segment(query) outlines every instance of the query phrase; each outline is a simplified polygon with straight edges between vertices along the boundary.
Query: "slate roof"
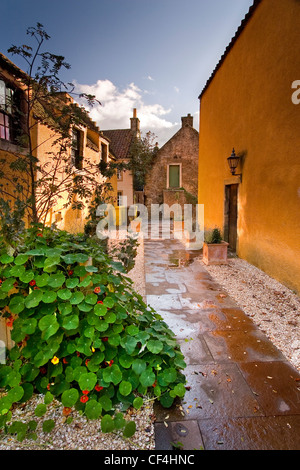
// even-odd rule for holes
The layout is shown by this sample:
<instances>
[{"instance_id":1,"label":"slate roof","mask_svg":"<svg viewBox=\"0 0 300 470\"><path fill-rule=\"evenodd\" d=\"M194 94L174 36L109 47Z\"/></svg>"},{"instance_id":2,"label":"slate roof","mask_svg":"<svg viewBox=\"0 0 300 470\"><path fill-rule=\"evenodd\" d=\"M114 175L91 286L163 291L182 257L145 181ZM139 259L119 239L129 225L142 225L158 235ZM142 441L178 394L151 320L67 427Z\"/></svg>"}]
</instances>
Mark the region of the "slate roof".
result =
<instances>
[{"instance_id":1,"label":"slate roof","mask_svg":"<svg viewBox=\"0 0 300 470\"><path fill-rule=\"evenodd\" d=\"M104 136L110 140L110 150L117 159L120 160L125 159L129 157L129 152L130 148L134 135L131 129L117 129L113 130L103 130L102 133Z\"/></svg>"},{"instance_id":2,"label":"slate roof","mask_svg":"<svg viewBox=\"0 0 300 470\"><path fill-rule=\"evenodd\" d=\"M205 85L198 98L201 99L201 98L206 90L213 79L219 68L220 68L229 52L233 47L238 38L244 29L246 25L250 19L253 15L254 12L258 6L262 1L263 0L254 0L253 3L245 17L242 21L241 24L237 30L235 35L225 50L219 62L216 66L210 77L207 81Z\"/></svg>"}]
</instances>

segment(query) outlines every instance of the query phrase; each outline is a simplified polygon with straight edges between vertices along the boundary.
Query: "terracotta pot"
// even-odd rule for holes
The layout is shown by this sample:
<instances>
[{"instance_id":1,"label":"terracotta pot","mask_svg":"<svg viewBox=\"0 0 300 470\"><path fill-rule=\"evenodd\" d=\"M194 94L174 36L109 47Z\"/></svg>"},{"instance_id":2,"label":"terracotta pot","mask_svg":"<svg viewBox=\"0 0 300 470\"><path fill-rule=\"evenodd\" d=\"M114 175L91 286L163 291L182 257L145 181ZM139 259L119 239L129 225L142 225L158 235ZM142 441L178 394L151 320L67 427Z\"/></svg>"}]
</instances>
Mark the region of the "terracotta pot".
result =
<instances>
[{"instance_id":1,"label":"terracotta pot","mask_svg":"<svg viewBox=\"0 0 300 470\"><path fill-rule=\"evenodd\" d=\"M221 243L217 244L212 244L204 243L203 246L203 261L206 265L210 265L227 264L228 262L227 255L228 247L229 243L222 241Z\"/></svg>"}]
</instances>

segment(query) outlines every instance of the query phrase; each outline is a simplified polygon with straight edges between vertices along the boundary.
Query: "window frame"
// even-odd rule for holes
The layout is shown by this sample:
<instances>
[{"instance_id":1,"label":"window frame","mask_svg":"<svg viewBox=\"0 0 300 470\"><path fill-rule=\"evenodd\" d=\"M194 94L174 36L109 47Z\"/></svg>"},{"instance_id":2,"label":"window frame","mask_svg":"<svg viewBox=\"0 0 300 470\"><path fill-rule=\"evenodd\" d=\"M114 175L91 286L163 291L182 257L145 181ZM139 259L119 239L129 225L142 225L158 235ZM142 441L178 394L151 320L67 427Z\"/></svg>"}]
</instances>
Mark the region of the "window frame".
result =
<instances>
[{"instance_id":1,"label":"window frame","mask_svg":"<svg viewBox=\"0 0 300 470\"><path fill-rule=\"evenodd\" d=\"M167 166L167 189L178 189L182 187L182 165L183 164L175 162L177 163L169 163ZM179 167L179 186L177 187L170 186L170 168L171 166L175 166Z\"/></svg>"}]
</instances>

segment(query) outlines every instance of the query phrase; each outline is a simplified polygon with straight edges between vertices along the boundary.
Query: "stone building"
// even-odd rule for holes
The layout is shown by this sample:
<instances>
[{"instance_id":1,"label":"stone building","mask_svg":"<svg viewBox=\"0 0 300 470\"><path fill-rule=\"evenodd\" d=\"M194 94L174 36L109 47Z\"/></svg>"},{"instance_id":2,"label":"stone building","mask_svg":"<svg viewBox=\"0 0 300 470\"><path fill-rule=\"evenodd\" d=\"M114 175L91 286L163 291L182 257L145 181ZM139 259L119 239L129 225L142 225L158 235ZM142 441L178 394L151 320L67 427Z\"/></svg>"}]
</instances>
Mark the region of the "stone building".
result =
<instances>
[{"instance_id":1,"label":"stone building","mask_svg":"<svg viewBox=\"0 0 300 470\"><path fill-rule=\"evenodd\" d=\"M181 205L195 203L197 202L198 164L199 132L193 126L193 117L189 114L185 117L181 117L182 125L178 132L158 150L150 172L146 178L146 184L144 189L145 195L145 204L150 214L152 204L166 204L170 206L177 203Z\"/></svg>"},{"instance_id":2,"label":"stone building","mask_svg":"<svg viewBox=\"0 0 300 470\"><path fill-rule=\"evenodd\" d=\"M133 108L133 116L130 120L130 128L124 129L103 130L102 135L109 140L110 146L110 150L114 156L117 162L127 164L130 157L130 149L134 139L140 136L140 121L137 116L136 108ZM126 169L117 171L117 206L131 206L134 202L133 177L131 171Z\"/></svg>"}]
</instances>

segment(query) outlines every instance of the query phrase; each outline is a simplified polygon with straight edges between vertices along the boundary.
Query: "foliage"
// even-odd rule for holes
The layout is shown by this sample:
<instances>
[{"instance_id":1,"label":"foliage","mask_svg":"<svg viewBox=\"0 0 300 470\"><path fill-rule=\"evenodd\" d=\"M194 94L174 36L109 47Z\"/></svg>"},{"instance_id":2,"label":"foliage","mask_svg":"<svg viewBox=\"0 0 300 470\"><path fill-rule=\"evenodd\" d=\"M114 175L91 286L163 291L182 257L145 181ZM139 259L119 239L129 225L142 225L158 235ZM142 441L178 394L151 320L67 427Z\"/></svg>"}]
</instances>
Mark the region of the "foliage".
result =
<instances>
[{"instance_id":1,"label":"foliage","mask_svg":"<svg viewBox=\"0 0 300 470\"><path fill-rule=\"evenodd\" d=\"M84 413L88 419L101 419L101 428L104 433L123 428L125 437L134 434L135 424L126 423L115 407L120 404L124 412L129 406L141 407L146 394L154 397L165 407L170 407L176 397L183 397L185 392L185 378L181 371L186 365L174 335L159 315L152 310L132 288L132 283L122 272L121 264L112 261L92 238L47 228L40 225L26 230L23 238L14 252L8 252L4 244L0 251L0 307L8 325L12 327L11 335L15 345L9 352L6 364L0 365L0 386L7 392L0 400L0 425L6 427L10 419L13 404L27 401L35 392L44 394L46 403L38 405L35 411L36 416L44 416L47 405L54 397L62 402L65 409L74 407ZM10 431L17 433L18 438L23 439L25 434L32 427L17 422ZM42 425L45 431L52 429L54 423L48 420Z\"/></svg>"},{"instance_id":2,"label":"foliage","mask_svg":"<svg viewBox=\"0 0 300 470\"><path fill-rule=\"evenodd\" d=\"M209 244L220 244L222 241L222 237L221 232L219 228L214 228L214 229L205 233L205 242Z\"/></svg>"},{"instance_id":3,"label":"foliage","mask_svg":"<svg viewBox=\"0 0 300 470\"><path fill-rule=\"evenodd\" d=\"M144 137L138 137L133 140L130 150L129 155L129 161L126 167L133 173L134 185L135 191L142 190L144 186L146 181L146 177L152 165L154 159L158 150L156 143L154 143L155 135L149 131L148 131Z\"/></svg>"},{"instance_id":4,"label":"foliage","mask_svg":"<svg viewBox=\"0 0 300 470\"><path fill-rule=\"evenodd\" d=\"M73 144L71 129L75 126L91 122L84 108L74 103L71 97L74 87L71 83L63 83L59 77L60 70L71 68L62 56L53 54L49 52L42 51L42 45L51 38L46 32L41 24L37 22L37 26L28 28L27 33L31 39L35 41L35 48L29 45L13 46L7 51L12 54L21 57L27 65L27 72L20 75L19 86L23 90L22 107L18 100L13 99L11 105L13 115L18 118L20 133L16 140L20 150L16 152L10 151L11 157L9 161L4 159L0 160L5 169L0 171L1 184L0 189L0 219L2 232L7 236L10 243L18 240L19 233L13 229L24 218L33 223L45 222L50 209L60 203L64 208L69 206L81 210L86 201L92 199L99 177L99 166L86 161L83 169L79 171L70 157L70 150ZM46 142L51 142L51 150L38 157L45 142L36 142L33 137L39 124L47 126L49 130ZM91 105L95 99L92 95L81 94Z\"/></svg>"},{"instance_id":5,"label":"foliage","mask_svg":"<svg viewBox=\"0 0 300 470\"><path fill-rule=\"evenodd\" d=\"M134 267L135 263L135 259L137 254L138 240L135 236L127 235L127 237L121 241L116 240L113 244L108 250L110 256L115 259L119 260L123 265L126 271L129 272Z\"/></svg>"}]
</instances>

